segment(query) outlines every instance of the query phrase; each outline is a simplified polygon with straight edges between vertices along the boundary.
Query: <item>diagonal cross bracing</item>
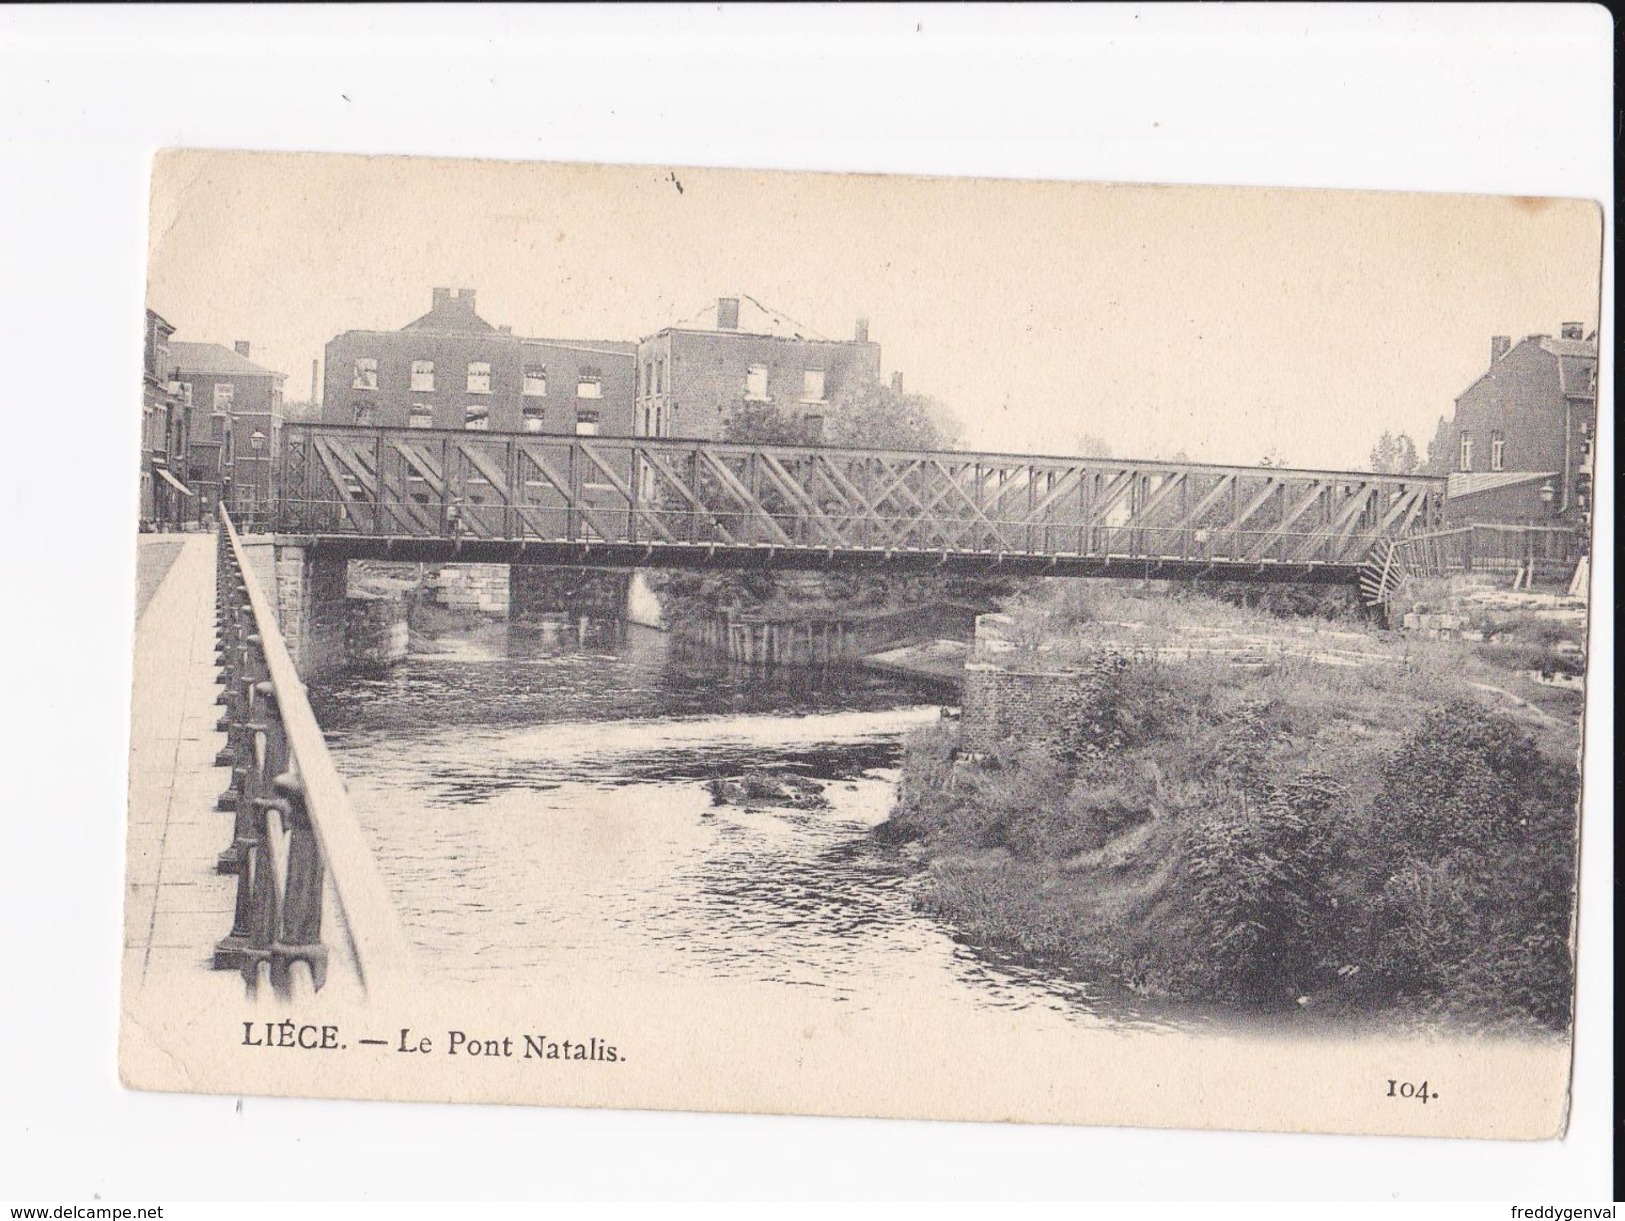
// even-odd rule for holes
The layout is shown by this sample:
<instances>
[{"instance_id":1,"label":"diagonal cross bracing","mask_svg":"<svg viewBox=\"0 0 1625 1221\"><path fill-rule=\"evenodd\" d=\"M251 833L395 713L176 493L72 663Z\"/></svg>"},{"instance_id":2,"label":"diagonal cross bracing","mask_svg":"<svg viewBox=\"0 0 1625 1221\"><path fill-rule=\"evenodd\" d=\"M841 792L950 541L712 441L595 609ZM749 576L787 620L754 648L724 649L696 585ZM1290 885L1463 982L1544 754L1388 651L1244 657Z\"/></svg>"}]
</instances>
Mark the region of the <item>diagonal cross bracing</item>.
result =
<instances>
[{"instance_id":1,"label":"diagonal cross bracing","mask_svg":"<svg viewBox=\"0 0 1625 1221\"><path fill-rule=\"evenodd\" d=\"M434 539L451 535L450 516L432 506L468 499L460 528L480 542L670 548L652 562L675 563L684 546L774 557L799 565L906 562L1039 563L1047 556L1083 569L1127 556L1161 565L1213 566L1246 578L1251 569L1325 569L1344 580L1384 541L1439 522L1444 480L1428 477L933 451L878 450L669 439L366 428L303 424L285 426L278 519L294 530Z\"/></svg>"}]
</instances>

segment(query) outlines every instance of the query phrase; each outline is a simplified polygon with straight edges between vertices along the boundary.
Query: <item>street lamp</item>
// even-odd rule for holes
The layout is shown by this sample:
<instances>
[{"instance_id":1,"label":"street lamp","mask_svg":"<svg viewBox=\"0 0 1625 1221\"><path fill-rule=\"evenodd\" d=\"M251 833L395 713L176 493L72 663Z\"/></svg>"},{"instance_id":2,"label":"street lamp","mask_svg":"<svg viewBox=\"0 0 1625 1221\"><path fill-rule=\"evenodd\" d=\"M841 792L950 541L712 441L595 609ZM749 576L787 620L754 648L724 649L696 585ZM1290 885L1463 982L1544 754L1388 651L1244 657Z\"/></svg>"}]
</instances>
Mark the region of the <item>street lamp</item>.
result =
<instances>
[{"instance_id":1,"label":"street lamp","mask_svg":"<svg viewBox=\"0 0 1625 1221\"><path fill-rule=\"evenodd\" d=\"M247 489L248 495L248 503L247 524L249 529L255 528L255 521L263 488L260 468L257 464L251 475L251 481ZM256 428L250 435L249 444L256 464L262 459L265 446L265 434Z\"/></svg>"}]
</instances>

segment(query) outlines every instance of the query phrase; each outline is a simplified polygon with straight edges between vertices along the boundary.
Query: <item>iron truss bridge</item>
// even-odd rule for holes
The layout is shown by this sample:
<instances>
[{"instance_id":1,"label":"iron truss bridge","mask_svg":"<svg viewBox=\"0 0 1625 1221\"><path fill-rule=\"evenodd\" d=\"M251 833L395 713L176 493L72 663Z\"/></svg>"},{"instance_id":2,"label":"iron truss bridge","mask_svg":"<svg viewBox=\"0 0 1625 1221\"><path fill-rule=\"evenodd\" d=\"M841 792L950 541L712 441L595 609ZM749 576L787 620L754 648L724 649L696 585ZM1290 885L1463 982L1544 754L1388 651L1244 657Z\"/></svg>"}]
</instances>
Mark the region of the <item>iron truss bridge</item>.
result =
<instances>
[{"instance_id":1,"label":"iron truss bridge","mask_svg":"<svg viewBox=\"0 0 1625 1221\"><path fill-rule=\"evenodd\" d=\"M1440 525L1445 480L1422 476L942 451L909 451L645 438L564 436L295 424L284 427L273 514L254 525L334 556L422 561L739 568L943 569L962 572L1354 583L1381 543Z\"/></svg>"}]
</instances>

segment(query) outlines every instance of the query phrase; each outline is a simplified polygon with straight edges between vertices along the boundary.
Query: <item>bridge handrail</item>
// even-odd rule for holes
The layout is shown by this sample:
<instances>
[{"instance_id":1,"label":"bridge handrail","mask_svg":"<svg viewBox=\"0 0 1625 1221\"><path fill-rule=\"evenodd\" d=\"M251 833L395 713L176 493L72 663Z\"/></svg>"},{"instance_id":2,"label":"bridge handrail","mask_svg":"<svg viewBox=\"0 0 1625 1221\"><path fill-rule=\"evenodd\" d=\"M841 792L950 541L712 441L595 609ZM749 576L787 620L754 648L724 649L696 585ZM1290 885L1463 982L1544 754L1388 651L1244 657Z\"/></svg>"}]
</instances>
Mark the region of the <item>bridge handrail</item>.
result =
<instances>
[{"instance_id":1,"label":"bridge handrail","mask_svg":"<svg viewBox=\"0 0 1625 1221\"><path fill-rule=\"evenodd\" d=\"M280 631L275 611L249 565L240 537L225 505L219 506L220 531L247 602L258 641L252 643L271 685L265 703L270 715L253 728L264 735L253 750L263 762L271 729L280 729L297 776L277 777L275 791L283 797L280 804L283 824L298 827L307 821L320 853L314 880L286 875L287 903L297 883L305 885L304 901L316 903L315 927L319 925L321 893L330 884L344 938L326 937L344 951L362 988L371 996L400 990L415 977L414 954L308 699L307 692ZM277 852L277 873L296 868L284 852ZM285 913L270 913L270 920L285 918Z\"/></svg>"}]
</instances>

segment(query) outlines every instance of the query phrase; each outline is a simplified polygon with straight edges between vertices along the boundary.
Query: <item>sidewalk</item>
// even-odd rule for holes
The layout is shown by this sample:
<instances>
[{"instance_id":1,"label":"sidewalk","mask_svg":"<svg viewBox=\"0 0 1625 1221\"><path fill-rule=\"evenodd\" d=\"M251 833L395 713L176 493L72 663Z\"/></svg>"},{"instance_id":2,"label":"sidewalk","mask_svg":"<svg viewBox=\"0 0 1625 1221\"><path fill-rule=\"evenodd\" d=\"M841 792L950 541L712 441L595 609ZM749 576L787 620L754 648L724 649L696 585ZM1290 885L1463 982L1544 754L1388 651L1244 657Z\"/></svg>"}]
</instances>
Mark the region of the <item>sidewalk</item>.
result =
<instances>
[{"instance_id":1,"label":"sidewalk","mask_svg":"<svg viewBox=\"0 0 1625 1221\"><path fill-rule=\"evenodd\" d=\"M213 762L226 737L213 729L218 717L213 625L215 541L211 534L166 537L180 546L137 620L134 656L123 971L127 997L165 976L184 975L191 988L212 978L222 994L243 991L240 976L210 972L213 946L230 931L235 900L235 879L215 873L216 858L232 839L232 816L215 810L215 800L229 779Z\"/></svg>"}]
</instances>

